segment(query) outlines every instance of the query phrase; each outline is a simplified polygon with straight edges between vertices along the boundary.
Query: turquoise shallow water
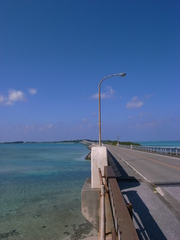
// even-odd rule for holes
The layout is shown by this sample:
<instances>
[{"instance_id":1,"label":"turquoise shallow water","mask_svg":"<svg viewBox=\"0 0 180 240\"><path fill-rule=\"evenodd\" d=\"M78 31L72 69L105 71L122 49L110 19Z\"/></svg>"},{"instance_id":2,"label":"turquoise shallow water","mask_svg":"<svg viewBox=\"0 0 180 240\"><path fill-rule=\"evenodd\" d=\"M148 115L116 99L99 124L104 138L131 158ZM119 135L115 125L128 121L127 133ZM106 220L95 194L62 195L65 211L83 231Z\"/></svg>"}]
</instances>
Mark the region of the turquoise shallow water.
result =
<instances>
[{"instance_id":1,"label":"turquoise shallow water","mask_svg":"<svg viewBox=\"0 0 180 240\"><path fill-rule=\"evenodd\" d=\"M180 148L180 141L145 141L143 142L137 142L139 143L143 146L149 146L164 147L175 147Z\"/></svg>"},{"instance_id":2,"label":"turquoise shallow water","mask_svg":"<svg viewBox=\"0 0 180 240\"><path fill-rule=\"evenodd\" d=\"M90 161L83 160L89 152L88 148L81 144L44 144L0 144L0 239L77 239L82 237L83 233L87 233L92 229L81 214L80 204L82 187L87 177L90 177Z\"/></svg>"}]
</instances>

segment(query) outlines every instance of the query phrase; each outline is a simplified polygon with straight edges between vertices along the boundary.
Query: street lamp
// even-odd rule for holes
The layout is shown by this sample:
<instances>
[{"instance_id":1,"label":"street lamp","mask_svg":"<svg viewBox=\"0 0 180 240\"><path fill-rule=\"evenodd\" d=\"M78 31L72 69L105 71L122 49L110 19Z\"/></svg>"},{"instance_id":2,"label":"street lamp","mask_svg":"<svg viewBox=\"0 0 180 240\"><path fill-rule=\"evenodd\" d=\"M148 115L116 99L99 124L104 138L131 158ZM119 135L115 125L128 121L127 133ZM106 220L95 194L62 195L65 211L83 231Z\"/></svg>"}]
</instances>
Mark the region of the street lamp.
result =
<instances>
[{"instance_id":1,"label":"street lamp","mask_svg":"<svg viewBox=\"0 0 180 240\"><path fill-rule=\"evenodd\" d=\"M99 146L101 146L101 95L100 92L101 94L100 88L101 84L105 79L115 76L119 76L123 77L127 74L123 72L123 73L112 74L107 76L102 79L101 80L99 83Z\"/></svg>"}]
</instances>

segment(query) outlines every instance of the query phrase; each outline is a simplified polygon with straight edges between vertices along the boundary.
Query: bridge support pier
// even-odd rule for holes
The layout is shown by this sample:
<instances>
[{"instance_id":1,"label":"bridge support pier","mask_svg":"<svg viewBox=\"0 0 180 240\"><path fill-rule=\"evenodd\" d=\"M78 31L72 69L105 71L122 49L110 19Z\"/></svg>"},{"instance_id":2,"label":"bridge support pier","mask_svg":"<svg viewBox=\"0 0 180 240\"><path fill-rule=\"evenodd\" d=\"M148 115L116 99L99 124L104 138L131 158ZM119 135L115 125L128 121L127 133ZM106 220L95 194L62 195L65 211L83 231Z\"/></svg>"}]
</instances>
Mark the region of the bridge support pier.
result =
<instances>
[{"instance_id":1,"label":"bridge support pier","mask_svg":"<svg viewBox=\"0 0 180 240\"><path fill-rule=\"evenodd\" d=\"M101 189L99 188L91 188L91 180L89 177L84 184L84 185L81 191L81 211L83 215L94 227L98 232L99 230L99 220L100 202L100 195Z\"/></svg>"},{"instance_id":2,"label":"bridge support pier","mask_svg":"<svg viewBox=\"0 0 180 240\"><path fill-rule=\"evenodd\" d=\"M100 205L101 185L99 175L99 171L97 170L101 169L102 176L104 176L104 166L108 166L107 155L107 151L106 147L102 146L95 146L91 148L91 178L86 180L81 192L81 211L82 213L89 222L99 231L99 219Z\"/></svg>"},{"instance_id":3,"label":"bridge support pier","mask_svg":"<svg viewBox=\"0 0 180 240\"><path fill-rule=\"evenodd\" d=\"M96 147L92 147L91 152L91 188L101 188L101 184L100 182L98 169L100 168L101 170L102 176L104 176L104 166L108 166L107 153L107 148L104 146L94 146Z\"/></svg>"}]
</instances>

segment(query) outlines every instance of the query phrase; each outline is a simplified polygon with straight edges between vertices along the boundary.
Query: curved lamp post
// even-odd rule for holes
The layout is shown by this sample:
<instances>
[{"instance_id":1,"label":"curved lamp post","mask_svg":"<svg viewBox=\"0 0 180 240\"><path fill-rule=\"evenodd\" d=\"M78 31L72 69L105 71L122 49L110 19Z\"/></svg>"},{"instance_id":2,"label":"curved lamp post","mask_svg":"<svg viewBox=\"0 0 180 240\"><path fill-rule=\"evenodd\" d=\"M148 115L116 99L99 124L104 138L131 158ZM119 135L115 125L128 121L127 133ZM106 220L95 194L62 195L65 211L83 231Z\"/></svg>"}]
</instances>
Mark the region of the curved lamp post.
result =
<instances>
[{"instance_id":1,"label":"curved lamp post","mask_svg":"<svg viewBox=\"0 0 180 240\"><path fill-rule=\"evenodd\" d=\"M119 76L123 77L127 74L123 72L123 73L112 74L107 76L102 79L101 80L99 83L99 146L101 146L101 93L100 88L101 84L105 79L115 76Z\"/></svg>"}]
</instances>

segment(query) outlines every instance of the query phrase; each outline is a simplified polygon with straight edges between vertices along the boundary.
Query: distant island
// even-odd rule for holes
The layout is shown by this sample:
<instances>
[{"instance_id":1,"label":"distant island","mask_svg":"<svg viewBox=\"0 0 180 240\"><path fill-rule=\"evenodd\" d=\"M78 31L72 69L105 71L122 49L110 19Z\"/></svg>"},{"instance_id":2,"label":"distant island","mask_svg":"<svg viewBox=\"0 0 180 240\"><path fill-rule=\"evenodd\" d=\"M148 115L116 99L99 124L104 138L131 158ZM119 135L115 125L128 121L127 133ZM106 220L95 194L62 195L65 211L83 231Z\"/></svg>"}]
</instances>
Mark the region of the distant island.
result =
<instances>
[{"instance_id":1,"label":"distant island","mask_svg":"<svg viewBox=\"0 0 180 240\"><path fill-rule=\"evenodd\" d=\"M36 144L41 143L77 143L88 142L97 143L98 145L98 141L96 140L85 139L81 139L79 140L71 140L55 141L45 141L41 142L31 141L24 142L26 141L21 141L5 142L1 142L0 144L30 144L34 143L32 144L38 143ZM123 142L112 140L102 140L102 143L106 144L115 145L113 146L120 145L127 145L142 146L138 143L132 142L127 141L129 142Z\"/></svg>"}]
</instances>

